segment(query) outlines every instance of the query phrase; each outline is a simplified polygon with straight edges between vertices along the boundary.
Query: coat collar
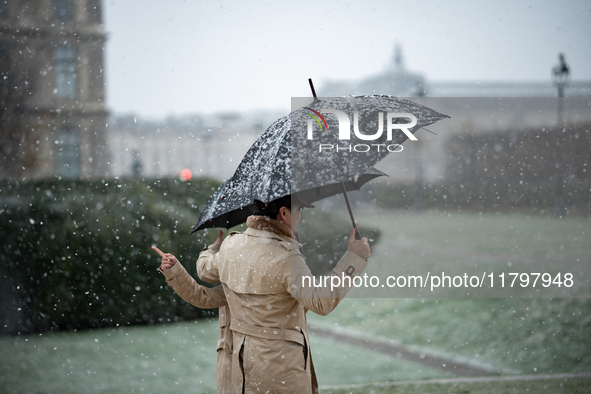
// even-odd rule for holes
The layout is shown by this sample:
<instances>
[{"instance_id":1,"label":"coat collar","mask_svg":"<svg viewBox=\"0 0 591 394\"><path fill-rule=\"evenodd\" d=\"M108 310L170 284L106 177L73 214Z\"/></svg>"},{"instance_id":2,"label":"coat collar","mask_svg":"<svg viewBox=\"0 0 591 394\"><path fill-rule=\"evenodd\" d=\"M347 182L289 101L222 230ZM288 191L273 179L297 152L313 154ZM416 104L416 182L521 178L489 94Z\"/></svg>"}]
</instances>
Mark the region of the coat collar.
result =
<instances>
[{"instance_id":1,"label":"coat collar","mask_svg":"<svg viewBox=\"0 0 591 394\"><path fill-rule=\"evenodd\" d=\"M286 236L290 238L295 238L293 233L289 226L276 220L272 219L262 216L253 216L248 217L246 223L248 227L253 229L271 232L280 235Z\"/></svg>"},{"instance_id":2,"label":"coat collar","mask_svg":"<svg viewBox=\"0 0 591 394\"><path fill-rule=\"evenodd\" d=\"M268 238L275 239L283 243L288 249L297 248L302 252L302 246L297 238L297 234L294 234L288 226L275 220L267 218L263 216L250 216L247 220L248 229L244 233L248 235L263 238ZM287 247L288 244L292 246Z\"/></svg>"}]
</instances>

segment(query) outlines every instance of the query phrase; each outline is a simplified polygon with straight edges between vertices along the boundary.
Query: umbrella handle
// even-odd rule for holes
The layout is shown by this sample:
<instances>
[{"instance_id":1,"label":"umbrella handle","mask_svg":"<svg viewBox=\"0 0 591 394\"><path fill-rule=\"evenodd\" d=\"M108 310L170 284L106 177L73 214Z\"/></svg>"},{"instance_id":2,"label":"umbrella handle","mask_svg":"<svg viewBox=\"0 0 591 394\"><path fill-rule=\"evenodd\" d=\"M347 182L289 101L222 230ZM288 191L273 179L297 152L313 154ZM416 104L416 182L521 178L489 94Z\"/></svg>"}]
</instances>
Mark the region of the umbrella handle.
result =
<instances>
[{"instance_id":1,"label":"umbrella handle","mask_svg":"<svg viewBox=\"0 0 591 394\"><path fill-rule=\"evenodd\" d=\"M359 232L357 229L357 225L354 218L347 194L345 184L341 183L342 188L344 197L345 199L348 210L352 223L353 227L355 231L355 239L360 241L361 237Z\"/></svg>"},{"instance_id":2,"label":"umbrella handle","mask_svg":"<svg viewBox=\"0 0 591 394\"><path fill-rule=\"evenodd\" d=\"M355 229L355 239L357 240L361 240L361 236L358 230L357 229L356 227Z\"/></svg>"}]
</instances>

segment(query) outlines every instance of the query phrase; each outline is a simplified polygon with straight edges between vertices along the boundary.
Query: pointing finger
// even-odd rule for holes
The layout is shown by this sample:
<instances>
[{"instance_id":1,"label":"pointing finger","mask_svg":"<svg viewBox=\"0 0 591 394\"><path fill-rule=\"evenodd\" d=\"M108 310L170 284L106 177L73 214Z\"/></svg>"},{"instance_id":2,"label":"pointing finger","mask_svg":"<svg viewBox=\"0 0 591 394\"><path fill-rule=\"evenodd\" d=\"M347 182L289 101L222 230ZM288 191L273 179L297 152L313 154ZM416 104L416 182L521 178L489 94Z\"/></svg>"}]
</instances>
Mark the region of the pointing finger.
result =
<instances>
[{"instance_id":1,"label":"pointing finger","mask_svg":"<svg viewBox=\"0 0 591 394\"><path fill-rule=\"evenodd\" d=\"M152 246L152 249L162 257L166 256L165 255L164 253L155 246Z\"/></svg>"}]
</instances>

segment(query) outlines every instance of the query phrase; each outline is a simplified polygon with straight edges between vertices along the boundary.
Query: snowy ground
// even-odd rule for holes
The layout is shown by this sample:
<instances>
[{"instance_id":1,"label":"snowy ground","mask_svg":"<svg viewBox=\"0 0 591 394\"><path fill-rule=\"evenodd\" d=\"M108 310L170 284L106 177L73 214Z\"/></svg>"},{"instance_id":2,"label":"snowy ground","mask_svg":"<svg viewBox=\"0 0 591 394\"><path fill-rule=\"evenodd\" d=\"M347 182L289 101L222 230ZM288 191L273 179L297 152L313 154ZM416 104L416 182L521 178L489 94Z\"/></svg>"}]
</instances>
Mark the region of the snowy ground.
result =
<instances>
[{"instance_id":1,"label":"snowy ground","mask_svg":"<svg viewBox=\"0 0 591 394\"><path fill-rule=\"evenodd\" d=\"M324 318L309 314L309 325L398 345L413 352L453 359L507 374L591 372L591 298L441 298L350 298L344 300L334 312ZM383 227L380 242L374 249L367 272L371 275L381 275L386 264L400 264L417 265L426 270L445 269L446 262L462 269L474 264L507 265L507 261L525 261L535 266L536 261L574 262L591 265L591 244L586 241L591 231L591 220L584 218L557 219L544 217L528 217L524 215L488 215L452 214L432 212L419 215L407 213L381 212L358 214L362 228L364 221Z\"/></svg>"},{"instance_id":2,"label":"snowy ground","mask_svg":"<svg viewBox=\"0 0 591 394\"><path fill-rule=\"evenodd\" d=\"M176 393L180 392L215 393L215 346L217 339L217 321L201 321L176 323L163 326L143 326L80 332L53 333L0 339L0 380L3 393L156 393ZM403 376L409 379L418 379L451 377L451 374L375 352L313 336L311 340L314 360L324 385L353 384L390 380L394 376Z\"/></svg>"}]
</instances>

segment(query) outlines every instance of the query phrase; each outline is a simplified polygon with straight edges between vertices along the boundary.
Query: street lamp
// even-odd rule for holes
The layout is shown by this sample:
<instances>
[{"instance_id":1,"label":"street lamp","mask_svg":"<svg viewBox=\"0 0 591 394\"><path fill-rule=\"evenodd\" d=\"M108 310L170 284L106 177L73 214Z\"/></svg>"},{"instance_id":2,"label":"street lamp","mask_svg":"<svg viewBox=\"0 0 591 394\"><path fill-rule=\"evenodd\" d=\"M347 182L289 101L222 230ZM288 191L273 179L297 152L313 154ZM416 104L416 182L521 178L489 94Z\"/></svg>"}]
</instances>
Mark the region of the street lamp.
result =
<instances>
[{"instance_id":1,"label":"street lamp","mask_svg":"<svg viewBox=\"0 0 591 394\"><path fill-rule=\"evenodd\" d=\"M559 64L552 69L552 81L558 92L558 108L557 117L558 131L556 135L555 165L556 169L556 181L554 214L558 217L562 217L566 215L566 211L564 197L564 184L563 161L562 150L564 129L563 118L564 96L564 90L570 81L570 72L569 67L565 61L564 55L561 53L559 56Z\"/></svg>"},{"instance_id":2,"label":"street lamp","mask_svg":"<svg viewBox=\"0 0 591 394\"><path fill-rule=\"evenodd\" d=\"M564 97L564 89L570 82L570 70L568 66L565 61L564 54L560 53L559 56L559 64L553 67L552 72L552 79L554 86L556 86L558 90L558 97Z\"/></svg>"}]
</instances>

